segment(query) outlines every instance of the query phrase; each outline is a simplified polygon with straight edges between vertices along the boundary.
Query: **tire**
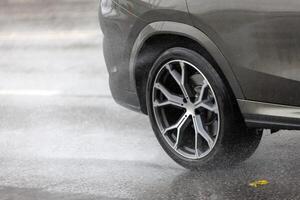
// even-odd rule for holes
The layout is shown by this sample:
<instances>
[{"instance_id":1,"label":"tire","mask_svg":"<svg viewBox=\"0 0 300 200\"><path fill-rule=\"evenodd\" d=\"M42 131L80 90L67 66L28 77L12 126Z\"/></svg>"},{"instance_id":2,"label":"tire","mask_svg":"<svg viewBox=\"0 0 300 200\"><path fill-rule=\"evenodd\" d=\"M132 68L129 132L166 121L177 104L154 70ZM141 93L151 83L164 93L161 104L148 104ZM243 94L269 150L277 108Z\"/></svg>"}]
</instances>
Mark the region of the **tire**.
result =
<instances>
[{"instance_id":1,"label":"tire","mask_svg":"<svg viewBox=\"0 0 300 200\"><path fill-rule=\"evenodd\" d=\"M167 50L155 61L148 77L146 97L148 113L153 130L160 144L168 155L176 162L182 166L189 169L200 169L207 167L229 166L245 160L251 156L257 148L262 137L262 131L254 129L247 128L239 111L235 99L231 97L230 92L217 72L209 62L203 57L192 50L176 47Z\"/></svg>"}]
</instances>

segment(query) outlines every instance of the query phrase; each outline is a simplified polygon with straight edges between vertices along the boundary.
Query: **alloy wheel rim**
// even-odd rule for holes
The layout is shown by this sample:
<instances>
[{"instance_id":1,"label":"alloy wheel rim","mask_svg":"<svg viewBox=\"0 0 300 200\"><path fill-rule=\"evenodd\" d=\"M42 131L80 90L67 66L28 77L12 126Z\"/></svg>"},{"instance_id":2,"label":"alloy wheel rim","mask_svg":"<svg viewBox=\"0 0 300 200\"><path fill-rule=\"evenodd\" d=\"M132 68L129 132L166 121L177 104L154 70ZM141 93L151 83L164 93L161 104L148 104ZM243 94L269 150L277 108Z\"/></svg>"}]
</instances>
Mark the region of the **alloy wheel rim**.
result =
<instances>
[{"instance_id":1,"label":"alloy wheel rim","mask_svg":"<svg viewBox=\"0 0 300 200\"><path fill-rule=\"evenodd\" d=\"M152 102L155 120L165 141L175 152L188 159L199 159L208 155L213 149L218 139L220 128L220 124L219 107L215 93L207 79L199 69L189 62L182 60L172 60L167 63L160 69L155 78L152 93Z\"/></svg>"}]
</instances>

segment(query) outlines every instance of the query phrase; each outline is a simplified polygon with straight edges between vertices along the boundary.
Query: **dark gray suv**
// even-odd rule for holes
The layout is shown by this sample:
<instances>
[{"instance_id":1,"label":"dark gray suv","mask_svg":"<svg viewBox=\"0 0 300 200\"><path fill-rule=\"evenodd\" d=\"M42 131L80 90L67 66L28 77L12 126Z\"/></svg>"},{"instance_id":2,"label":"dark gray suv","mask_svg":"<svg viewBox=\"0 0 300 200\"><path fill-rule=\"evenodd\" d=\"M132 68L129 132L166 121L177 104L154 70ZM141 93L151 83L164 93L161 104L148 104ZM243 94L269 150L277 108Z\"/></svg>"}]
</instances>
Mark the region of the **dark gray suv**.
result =
<instances>
[{"instance_id":1,"label":"dark gray suv","mask_svg":"<svg viewBox=\"0 0 300 200\"><path fill-rule=\"evenodd\" d=\"M157 138L164 150L177 162L183 166L192 169L215 165L230 165L245 160L253 154L260 142L263 129L269 129L273 132L282 129L300 129L300 0L268 0L264 1L254 0L243 1L237 0L101 0L99 14L100 22L104 35L103 43L105 58L110 77L111 92L116 101L126 107L148 115Z\"/></svg>"}]
</instances>

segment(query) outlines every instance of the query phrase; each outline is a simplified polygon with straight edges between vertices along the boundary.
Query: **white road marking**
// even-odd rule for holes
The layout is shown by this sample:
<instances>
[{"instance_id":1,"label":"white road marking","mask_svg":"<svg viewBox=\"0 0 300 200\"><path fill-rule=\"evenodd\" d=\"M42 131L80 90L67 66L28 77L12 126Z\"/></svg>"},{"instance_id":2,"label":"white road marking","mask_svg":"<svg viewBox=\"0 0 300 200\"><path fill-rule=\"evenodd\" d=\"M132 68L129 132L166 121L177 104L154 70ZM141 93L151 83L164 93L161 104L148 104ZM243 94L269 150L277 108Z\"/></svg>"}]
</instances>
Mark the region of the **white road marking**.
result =
<instances>
[{"instance_id":1,"label":"white road marking","mask_svg":"<svg viewBox=\"0 0 300 200\"><path fill-rule=\"evenodd\" d=\"M84 39L92 37L97 37L102 36L102 33L99 28L99 30L95 30L77 31L36 31L28 32L24 31L18 32L1 32L0 30L0 40L16 40L20 41L27 40L55 40L64 39L62 40L71 39Z\"/></svg>"},{"instance_id":2,"label":"white road marking","mask_svg":"<svg viewBox=\"0 0 300 200\"><path fill-rule=\"evenodd\" d=\"M19 90L0 90L0 96L36 96L53 97L57 96L64 97L72 97L91 98L106 98L110 99L113 97L109 94L93 93L69 93L64 91L56 90L32 90L24 89L26 90L21 89Z\"/></svg>"},{"instance_id":3,"label":"white road marking","mask_svg":"<svg viewBox=\"0 0 300 200\"><path fill-rule=\"evenodd\" d=\"M62 95L63 93L62 91L56 90L0 90L0 96L12 95L13 96L55 96Z\"/></svg>"}]
</instances>

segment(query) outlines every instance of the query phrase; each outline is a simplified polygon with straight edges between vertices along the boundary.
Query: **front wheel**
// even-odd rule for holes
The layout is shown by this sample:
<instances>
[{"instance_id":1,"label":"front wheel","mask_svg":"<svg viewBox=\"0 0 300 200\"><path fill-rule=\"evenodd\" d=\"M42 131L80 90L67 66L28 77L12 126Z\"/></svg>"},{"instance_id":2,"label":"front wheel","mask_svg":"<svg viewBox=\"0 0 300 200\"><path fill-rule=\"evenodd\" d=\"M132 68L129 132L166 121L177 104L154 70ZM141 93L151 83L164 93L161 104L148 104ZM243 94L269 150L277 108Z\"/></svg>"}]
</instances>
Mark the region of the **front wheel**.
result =
<instances>
[{"instance_id":1,"label":"front wheel","mask_svg":"<svg viewBox=\"0 0 300 200\"><path fill-rule=\"evenodd\" d=\"M168 155L178 163L184 167L191 169L197 169L206 166L230 165L240 161L244 160L252 155L258 146L262 135L262 131L247 129L237 110L228 90L217 72L207 60L196 52L183 48L172 48L163 53L155 62L149 76L147 87L147 108L151 123L156 136L159 142Z\"/></svg>"}]
</instances>

